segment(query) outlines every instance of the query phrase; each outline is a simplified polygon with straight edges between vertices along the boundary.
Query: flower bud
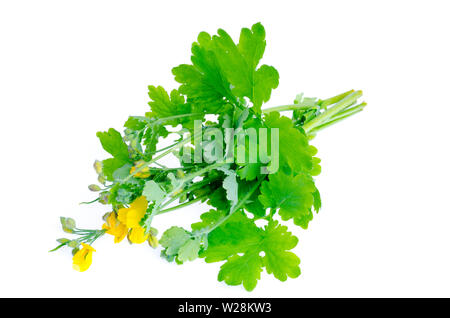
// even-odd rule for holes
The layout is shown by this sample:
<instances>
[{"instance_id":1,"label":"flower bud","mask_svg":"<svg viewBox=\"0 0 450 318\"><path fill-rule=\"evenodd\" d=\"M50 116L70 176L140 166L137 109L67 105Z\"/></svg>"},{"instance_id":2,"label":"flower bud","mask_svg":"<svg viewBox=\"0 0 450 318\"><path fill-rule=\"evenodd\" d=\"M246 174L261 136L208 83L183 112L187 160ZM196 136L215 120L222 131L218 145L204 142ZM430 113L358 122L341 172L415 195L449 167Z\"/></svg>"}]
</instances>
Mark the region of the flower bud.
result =
<instances>
[{"instance_id":1,"label":"flower bud","mask_svg":"<svg viewBox=\"0 0 450 318\"><path fill-rule=\"evenodd\" d=\"M76 227L76 223L74 219L70 218L66 218L66 226L71 229L72 229Z\"/></svg>"},{"instance_id":2,"label":"flower bud","mask_svg":"<svg viewBox=\"0 0 450 318\"><path fill-rule=\"evenodd\" d=\"M114 212L109 212L105 213L102 217L103 221L107 222L107 220L111 214L112 213Z\"/></svg>"},{"instance_id":3,"label":"flower bud","mask_svg":"<svg viewBox=\"0 0 450 318\"><path fill-rule=\"evenodd\" d=\"M79 250L79 248L77 247L72 250L72 255L74 256Z\"/></svg>"},{"instance_id":4,"label":"flower bud","mask_svg":"<svg viewBox=\"0 0 450 318\"><path fill-rule=\"evenodd\" d=\"M106 181L105 177L103 175L99 175L98 177L98 181L99 183L104 185Z\"/></svg>"},{"instance_id":5,"label":"flower bud","mask_svg":"<svg viewBox=\"0 0 450 318\"><path fill-rule=\"evenodd\" d=\"M151 227L150 230L150 235L155 236L157 236L158 232L159 231L155 228Z\"/></svg>"},{"instance_id":6,"label":"flower bud","mask_svg":"<svg viewBox=\"0 0 450 318\"><path fill-rule=\"evenodd\" d=\"M135 163L135 165L131 168L129 173L133 175L134 175L135 178L147 178L151 176L150 169L149 167L144 167L145 164L146 166L146 162L142 160L139 160L139 161ZM138 168L139 170L139 172L135 172Z\"/></svg>"},{"instance_id":7,"label":"flower bud","mask_svg":"<svg viewBox=\"0 0 450 318\"><path fill-rule=\"evenodd\" d=\"M148 240L147 240L150 247L155 248L157 247L159 242L158 241L157 237L152 235L149 235Z\"/></svg>"},{"instance_id":8,"label":"flower bud","mask_svg":"<svg viewBox=\"0 0 450 318\"><path fill-rule=\"evenodd\" d=\"M102 172L102 162L97 160L94 163L94 168L97 174L101 174Z\"/></svg>"},{"instance_id":9,"label":"flower bud","mask_svg":"<svg viewBox=\"0 0 450 318\"><path fill-rule=\"evenodd\" d=\"M69 247L74 248L78 248L79 244L80 245L78 241L74 240L73 240L69 242L68 245Z\"/></svg>"},{"instance_id":10,"label":"flower bud","mask_svg":"<svg viewBox=\"0 0 450 318\"><path fill-rule=\"evenodd\" d=\"M76 227L76 224L74 219L70 218L60 217L60 221L64 232L65 231L67 233L72 233L74 228Z\"/></svg>"},{"instance_id":11,"label":"flower bud","mask_svg":"<svg viewBox=\"0 0 450 318\"><path fill-rule=\"evenodd\" d=\"M88 186L89 190L95 192L97 192L101 190L100 186L99 186L95 184L92 184Z\"/></svg>"},{"instance_id":12,"label":"flower bud","mask_svg":"<svg viewBox=\"0 0 450 318\"><path fill-rule=\"evenodd\" d=\"M109 197L108 192L104 192L100 195L99 202L103 204L108 204Z\"/></svg>"}]
</instances>

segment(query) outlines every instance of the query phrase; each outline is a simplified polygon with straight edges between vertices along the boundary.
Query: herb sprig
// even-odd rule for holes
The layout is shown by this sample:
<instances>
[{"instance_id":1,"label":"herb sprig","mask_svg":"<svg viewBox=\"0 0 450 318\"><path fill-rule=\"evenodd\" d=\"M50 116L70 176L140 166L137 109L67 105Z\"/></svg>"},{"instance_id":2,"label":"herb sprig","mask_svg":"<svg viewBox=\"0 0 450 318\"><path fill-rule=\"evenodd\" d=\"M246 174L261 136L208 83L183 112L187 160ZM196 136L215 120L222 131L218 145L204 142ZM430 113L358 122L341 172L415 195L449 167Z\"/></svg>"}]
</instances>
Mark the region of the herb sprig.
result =
<instances>
[{"instance_id":1,"label":"herb sprig","mask_svg":"<svg viewBox=\"0 0 450 318\"><path fill-rule=\"evenodd\" d=\"M363 110L366 104L358 101L363 92L351 90L327 99L308 98L299 93L292 104L262 108L279 82L279 74L273 66L259 64L266 47L264 27L259 23L242 30L237 45L222 28L214 36L202 31L192 46L191 64L183 64L171 69L180 88L167 92L162 86L149 86L150 110L143 116L130 116L126 122L123 135L114 129L96 133L103 147L112 157L95 163L94 167L98 174L98 184L89 185L89 189L98 193L98 197L88 203L98 202L111 206L111 212L104 216L105 223L100 230L76 229L74 219L61 218L63 229L68 233L79 235L77 239L59 239L57 248L68 246L74 248L74 269L85 270L89 267L94 249L89 245L106 233L113 235L116 243L127 237L130 243L148 242L152 247L162 246L161 257L179 264L201 258L208 262L223 262L217 279L231 285L243 285L248 292L255 288L263 269L282 281L300 276L300 259L291 251L299 242L283 223L290 220L296 225L306 229L313 216L321 207L321 197L313 179L321 172L320 159L316 157L317 149L309 143L318 132ZM158 215L175 211L197 203L205 203L210 206L188 230L175 225L163 232L158 241L158 231L151 226ZM173 154L180 160L177 167L166 167L164 159ZM162 140L178 136L170 146L161 147ZM259 133L252 139L252 131Z\"/></svg>"}]
</instances>

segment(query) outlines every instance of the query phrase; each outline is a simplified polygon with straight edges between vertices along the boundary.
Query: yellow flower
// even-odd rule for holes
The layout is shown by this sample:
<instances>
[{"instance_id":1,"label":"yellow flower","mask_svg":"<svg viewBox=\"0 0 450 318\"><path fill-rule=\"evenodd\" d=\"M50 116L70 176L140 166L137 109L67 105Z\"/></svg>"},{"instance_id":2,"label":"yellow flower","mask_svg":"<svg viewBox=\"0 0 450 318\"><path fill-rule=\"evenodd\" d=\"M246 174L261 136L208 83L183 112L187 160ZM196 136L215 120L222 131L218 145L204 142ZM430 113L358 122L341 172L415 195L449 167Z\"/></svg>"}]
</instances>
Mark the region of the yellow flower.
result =
<instances>
[{"instance_id":1,"label":"yellow flower","mask_svg":"<svg viewBox=\"0 0 450 318\"><path fill-rule=\"evenodd\" d=\"M103 223L102 229L107 229L106 233L107 233L114 236L114 242L117 243L121 242L125 237L127 234L128 230L125 224L121 223L117 218L115 212L111 212L108 216L104 225Z\"/></svg>"},{"instance_id":2,"label":"yellow flower","mask_svg":"<svg viewBox=\"0 0 450 318\"><path fill-rule=\"evenodd\" d=\"M150 177L150 169L149 167L145 167L135 174L134 173L134 177L139 178L146 178ZM145 161L139 160L141 161L136 162L135 166L133 166L130 170L130 174L133 174L136 170L137 169L141 168L145 163Z\"/></svg>"},{"instance_id":3,"label":"yellow flower","mask_svg":"<svg viewBox=\"0 0 450 318\"><path fill-rule=\"evenodd\" d=\"M141 196L132 203L129 208L123 208L119 209L118 214L118 220L129 228L133 228L140 227L139 223L144 216L148 207L148 203L147 199L143 196Z\"/></svg>"},{"instance_id":4,"label":"yellow flower","mask_svg":"<svg viewBox=\"0 0 450 318\"><path fill-rule=\"evenodd\" d=\"M89 245L84 243L81 243L83 247L83 248L76 253L73 257L73 269L82 272L86 271L90 266L92 262L92 254L96 250Z\"/></svg>"},{"instance_id":5,"label":"yellow flower","mask_svg":"<svg viewBox=\"0 0 450 318\"><path fill-rule=\"evenodd\" d=\"M148 239L149 235L150 234L145 234L145 229L141 227L134 227L136 228L132 228L128 235L128 238L131 243L140 244L144 242Z\"/></svg>"}]
</instances>

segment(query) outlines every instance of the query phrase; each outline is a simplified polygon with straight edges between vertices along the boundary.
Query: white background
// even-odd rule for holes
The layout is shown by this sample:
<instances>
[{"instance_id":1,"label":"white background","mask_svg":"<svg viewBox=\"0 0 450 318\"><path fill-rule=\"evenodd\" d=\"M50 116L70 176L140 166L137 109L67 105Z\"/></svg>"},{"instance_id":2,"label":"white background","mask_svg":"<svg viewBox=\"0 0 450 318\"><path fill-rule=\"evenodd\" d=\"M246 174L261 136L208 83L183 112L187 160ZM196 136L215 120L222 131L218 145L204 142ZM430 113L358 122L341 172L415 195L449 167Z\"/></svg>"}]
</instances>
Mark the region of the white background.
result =
<instances>
[{"instance_id":1,"label":"white background","mask_svg":"<svg viewBox=\"0 0 450 318\"><path fill-rule=\"evenodd\" d=\"M2 1L0 5L0 53L1 165L0 296L177 297L213 297L450 296L449 127L450 22L448 1L81 1ZM290 103L297 93L305 92L307 96L327 97L351 89L362 89L369 105L364 112L323 132L313 141L322 159L322 174L316 179L323 198L323 208L306 231L289 226L300 239L295 251L301 259L302 276L282 283L265 273L254 292L248 293L241 287L230 287L216 281L219 263L207 264L200 260L180 266L166 263L147 245L114 244L111 235L96 241L92 267L85 273L73 272L70 250L47 253L56 244L55 239L67 235L60 230L59 215L75 217L81 228L101 228L101 215L108 210L103 205L81 206L77 203L94 198L86 187L96 179L92 166L93 160L106 158L94 133L113 127L120 130L128 115L141 115L148 111L147 84L162 85L169 89L177 87L171 75L171 67L189 61L191 44L200 31L214 32L221 26L237 39L241 27L249 27L259 20L267 31L267 49L263 62L275 66L280 74L280 84L266 107ZM156 219L160 231L173 224L188 225L207 207L198 206Z\"/></svg>"}]
</instances>

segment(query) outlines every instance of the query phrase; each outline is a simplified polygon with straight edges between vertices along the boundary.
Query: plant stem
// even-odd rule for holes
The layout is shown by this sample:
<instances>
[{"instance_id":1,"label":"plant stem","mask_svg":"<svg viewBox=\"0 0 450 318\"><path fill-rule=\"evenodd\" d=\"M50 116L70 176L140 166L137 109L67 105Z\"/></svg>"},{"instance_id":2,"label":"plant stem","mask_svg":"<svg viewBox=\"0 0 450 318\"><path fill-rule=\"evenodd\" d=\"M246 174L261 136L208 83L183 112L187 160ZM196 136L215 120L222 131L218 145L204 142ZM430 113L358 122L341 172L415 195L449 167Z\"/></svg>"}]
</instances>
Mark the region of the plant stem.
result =
<instances>
[{"instance_id":1,"label":"plant stem","mask_svg":"<svg viewBox=\"0 0 450 318\"><path fill-rule=\"evenodd\" d=\"M156 150L155 151L150 153L150 155L153 155L160 152L168 149L171 148L175 147L182 139L170 145L160 149Z\"/></svg>"},{"instance_id":2,"label":"plant stem","mask_svg":"<svg viewBox=\"0 0 450 318\"><path fill-rule=\"evenodd\" d=\"M215 169L219 167L228 164L225 162L217 162L215 163L207 166L197 171L191 173L187 175L183 178L184 182L190 181L196 177L200 176L209 171Z\"/></svg>"},{"instance_id":3,"label":"plant stem","mask_svg":"<svg viewBox=\"0 0 450 318\"><path fill-rule=\"evenodd\" d=\"M332 97L324 100L319 100L319 104L322 108L326 108L328 106L338 102L343 99L347 96L356 91L352 90L349 90L349 91L343 93Z\"/></svg>"},{"instance_id":4,"label":"plant stem","mask_svg":"<svg viewBox=\"0 0 450 318\"><path fill-rule=\"evenodd\" d=\"M314 108L318 108L317 107L311 106L306 106L299 104L286 104L288 105L283 105L267 108L262 110L262 113L265 114L275 111L282 112L280 111L298 110L303 109L301 110L306 110ZM323 108L325 108L328 106L336 103L343 99L352 93L356 91L352 90L349 90L349 91L343 93L329 98L324 100L320 100L318 101L318 105Z\"/></svg>"},{"instance_id":5,"label":"plant stem","mask_svg":"<svg viewBox=\"0 0 450 318\"><path fill-rule=\"evenodd\" d=\"M204 195L193 200L180 204L173 207L162 210L159 211L156 215L162 214L176 210L190 205L202 200L208 197L208 195Z\"/></svg>"},{"instance_id":6,"label":"plant stem","mask_svg":"<svg viewBox=\"0 0 450 318\"><path fill-rule=\"evenodd\" d=\"M97 198L93 200L88 202L81 202L79 203L80 205L85 204L90 204L96 202L100 200L100 198Z\"/></svg>"},{"instance_id":7,"label":"plant stem","mask_svg":"<svg viewBox=\"0 0 450 318\"><path fill-rule=\"evenodd\" d=\"M348 108L341 112L340 112L332 117L331 119L334 120L343 117L347 118L347 115L351 115L356 113L359 112L364 109L365 106L367 106L367 103L364 102L360 104L353 107Z\"/></svg>"},{"instance_id":8,"label":"plant stem","mask_svg":"<svg viewBox=\"0 0 450 318\"><path fill-rule=\"evenodd\" d=\"M176 189L175 189L167 195L167 197L171 197L168 201L161 205L161 207L165 207L183 194L188 191L192 191L192 188L179 193L175 195L174 194L179 191L181 187L183 187L185 183L190 181L194 179L195 177L200 176L209 171L226 164L226 163L219 162L212 165L207 166L195 172L189 174L184 177L181 181L181 185ZM208 182L204 182L207 180L203 180L198 183L207 183L211 180L208 180Z\"/></svg>"},{"instance_id":9,"label":"plant stem","mask_svg":"<svg viewBox=\"0 0 450 318\"><path fill-rule=\"evenodd\" d=\"M173 149L179 146L183 146L191 141L190 137L184 139L173 145L173 146L151 160L147 162L146 162L141 166L137 168L134 172L122 180L122 183L124 183L130 179L132 177L160 159L169 154L173 151Z\"/></svg>"},{"instance_id":10,"label":"plant stem","mask_svg":"<svg viewBox=\"0 0 450 318\"><path fill-rule=\"evenodd\" d=\"M185 194L203 186L212 182L213 181L218 180L215 178L208 178L210 179L206 179L193 184L187 189L173 196L165 203L161 205L161 209L165 207L177 199Z\"/></svg>"},{"instance_id":11,"label":"plant stem","mask_svg":"<svg viewBox=\"0 0 450 318\"><path fill-rule=\"evenodd\" d=\"M228 163L224 162L219 162L212 165L207 166L195 172L189 174L184 177L181 181L180 185L167 194L165 198L170 198L165 203L161 203L154 208L148 217L149 219L148 226L150 225L154 216L160 214L161 208L163 208L174 201L181 196L187 191L192 191L192 187L188 190L177 193L184 185L185 183L190 181L196 177L202 175L207 172Z\"/></svg>"},{"instance_id":12,"label":"plant stem","mask_svg":"<svg viewBox=\"0 0 450 318\"><path fill-rule=\"evenodd\" d=\"M186 117L190 117L202 115L202 113L191 113L187 114L183 114L171 116L158 119L157 121L168 121L174 119L182 118Z\"/></svg>"},{"instance_id":13,"label":"plant stem","mask_svg":"<svg viewBox=\"0 0 450 318\"><path fill-rule=\"evenodd\" d=\"M176 148L184 145L190 142L191 142L191 135L188 135L186 138L179 141L163 149L168 149L154 158L152 158L152 160L145 162L138 168L136 168L134 172L126 177L126 178L122 180L122 184L123 183L127 181L132 177L138 173L142 171L150 165L157 162L160 159L171 153ZM195 136L194 136L194 138L199 138Z\"/></svg>"},{"instance_id":14,"label":"plant stem","mask_svg":"<svg viewBox=\"0 0 450 318\"><path fill-rule=\"evenodd\" d=\"M203 114L201 113L190 113L188 114L181 114L172 116L164 117L160 118L156 120L152 120L153 118L145 116L131 116L134 118L146 121L150 123L150 124L154 124L163 122L175 119L187 117L198 116Z\"/></svg>"},{"instance_id":15,"label":"plant stem","mask_svg":"<svg viewBox=\"0 0 450 318\"><path fill-rule=\"evenodd\" d=\"M324 124L332 117L340 112L344 110L355 102L358 98L362 96L362 91L357 91L348 95L344 98L338 102L332 107L328 109L319 115L303 125L303 129L307 134L315 128Z\"/></svg>"},{"instance_id":16,"label":"plant stem","mask_svg":"<svg viewBox=\"0 0 450 318\"><path fill-rule=\"evenodd\" d=\"M198 237L199 236L210 233L211 232L222 224L245 204L245 203L258 188L264 179L265 178L262 178L256 183L255 184L250 190L236 205L229 213L229 214L225 216L222 218L211 227L195 232L194 235Z\"/></svg>"},{"instance_id":17,"label":"plant stem","mask_svg":"<svg viewBox=\"0 0 450 318\"><path fill-rule=\"evenodd\" d=\"M280 112L283 111L295 110L302 109L306 110L308 109L315 108L312 106L307 106L296 104L289 104L287 105L283 105L267 108L262 110L262 113L265 114L276 111Z\"/></svg>"},{"instance_id":18,"label":"plant stem","mask_svg":"<svg viewBox=\"0 0 450 318\"><path fill-rule=\"evenodd\" d=\"M345 111L345 114L343 114L339 113L338 116L333 117L330 121L329 121L324 124L320 125L309 131L309 134L316 134L317 132L337 123L353 115L362 111L366 105L366 103L363 103L359 105Z\"/></svg>"}]
</instances>

